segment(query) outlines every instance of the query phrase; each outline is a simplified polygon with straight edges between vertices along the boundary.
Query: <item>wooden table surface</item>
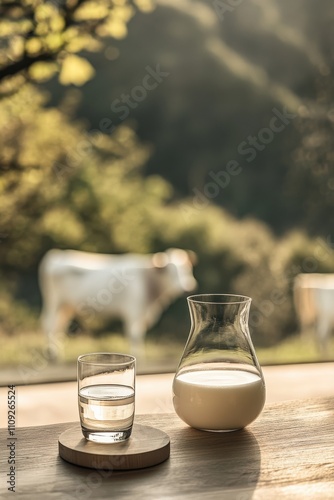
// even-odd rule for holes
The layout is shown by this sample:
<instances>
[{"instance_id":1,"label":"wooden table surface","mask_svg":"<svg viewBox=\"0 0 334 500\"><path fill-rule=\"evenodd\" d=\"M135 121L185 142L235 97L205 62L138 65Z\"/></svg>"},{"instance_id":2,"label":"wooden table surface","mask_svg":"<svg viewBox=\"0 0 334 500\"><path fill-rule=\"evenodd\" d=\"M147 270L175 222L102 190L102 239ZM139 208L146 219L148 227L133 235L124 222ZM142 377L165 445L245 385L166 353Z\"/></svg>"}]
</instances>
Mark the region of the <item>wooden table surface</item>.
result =
<instances>
[{"instance_id":1,"label":"wooden table surface","mask_svg":"<svg viewBox=\"0 0 334 500\"><path fill-rule=\"evenodd\" d=\"M175 414L145 415L136 417L137 423L155 426L167 432L171 439L171 454L169 460L155 467L129 472L97 471L72 465L62 460L58 455L58 436L65 430L71 427L73 423L15 429L16 489L15 493L7 491L6 475L9 471L8 429L0 429L0 498L41 499L45 500L94 499L217 499L254 500L289 499L334 499L334 398L318 399L291 401L267 405L261 416L245 430L223 434L204 432L189 428Z\"/></svg>"}]
</instances>

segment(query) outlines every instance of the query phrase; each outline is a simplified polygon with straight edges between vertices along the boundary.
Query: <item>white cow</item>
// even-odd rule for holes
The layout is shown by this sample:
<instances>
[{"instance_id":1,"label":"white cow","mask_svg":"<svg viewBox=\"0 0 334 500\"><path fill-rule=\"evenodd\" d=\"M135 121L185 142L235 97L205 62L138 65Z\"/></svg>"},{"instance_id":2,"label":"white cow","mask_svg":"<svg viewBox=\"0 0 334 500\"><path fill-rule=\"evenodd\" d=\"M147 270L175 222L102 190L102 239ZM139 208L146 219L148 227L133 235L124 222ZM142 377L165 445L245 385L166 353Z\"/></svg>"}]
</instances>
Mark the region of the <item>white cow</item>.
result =
<instances>
[{"instance_id":1,"label":"white cow","mask_svg":"<svg viewBox=\"0 0 334 500\"><path fill-rule=\"evenodd\" d=\"M315 274L308 273L304 274L300 274L295 278L294 287L294 302L297 315L300 325L302 334L311 328L316 332L317 344L321 353L325 356L328 345L328 342L331 331L334 326L334 274Z\"/></svg>"},{"instance_id":2,"label":"white cow","mask_svg":"<svg viewBox=\"0 0 334 500\"><path fill-rule=\"evenodd\" d=\"M148 255L136 254L113 255L54 249L47 252L41 262L39 270L39 279L43 302L41 318L42 329L47 336L50 358L57 358L59 345L58 334L63 334L74 316L90 317L97 314L108 317L120 318L123 322L126 335L130 342L132 352L139 357L143 355L143 347L146 331L156 323L163 311L171 302L184 293L193 291L197 284L193 274L194 252L177 249L170 249L166 251Z\"/></svg>"}]
</instances>

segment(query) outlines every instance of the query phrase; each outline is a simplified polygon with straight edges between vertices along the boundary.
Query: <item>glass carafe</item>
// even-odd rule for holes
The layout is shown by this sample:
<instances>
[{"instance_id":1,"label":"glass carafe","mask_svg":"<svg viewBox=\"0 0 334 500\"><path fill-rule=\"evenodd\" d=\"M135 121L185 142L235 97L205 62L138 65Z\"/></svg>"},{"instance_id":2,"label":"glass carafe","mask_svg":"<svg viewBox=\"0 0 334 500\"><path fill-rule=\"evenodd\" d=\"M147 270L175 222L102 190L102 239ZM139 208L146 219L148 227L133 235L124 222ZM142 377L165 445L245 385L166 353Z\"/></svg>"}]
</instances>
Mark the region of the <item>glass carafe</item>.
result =
<instances>
[{"instance_id":1,"label":"glass carafe","mask_svg":"<svg viewBox=\"0 0 334 500\"><path fill-rule=\"evenodd\" d=\"M187 298L191 320L191 328L185 348L173 381L173 402L176 413L187 424L198 429L210 431L232 431L245 427L257 418L263 408L265 401L265 385L263 375L252 342L248 325L248 321L251 298L239 295L209 294L191 296Z\"/></svg>"}]
</instances>

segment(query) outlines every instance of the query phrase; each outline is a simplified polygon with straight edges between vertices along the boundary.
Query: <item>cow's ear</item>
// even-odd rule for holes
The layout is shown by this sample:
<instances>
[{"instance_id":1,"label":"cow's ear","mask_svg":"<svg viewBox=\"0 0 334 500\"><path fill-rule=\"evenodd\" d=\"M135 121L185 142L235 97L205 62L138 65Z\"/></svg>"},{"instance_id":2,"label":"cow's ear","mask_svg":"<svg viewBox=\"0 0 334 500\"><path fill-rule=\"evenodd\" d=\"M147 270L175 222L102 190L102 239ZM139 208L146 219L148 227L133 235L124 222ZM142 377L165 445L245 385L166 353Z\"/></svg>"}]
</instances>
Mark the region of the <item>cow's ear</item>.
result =
<instances>
[{"instance_id":1,"label":"cow's ear","mask_svg":"<svg viewBox=\"0 0 334 500\"><path fill-rule=\"evenodd\" d=\"M194 265L197 263L197 257L195 253L191 250L187 250L175 248L171 248L167 250L166 249L166 253L169 257L171 262L175 263L176 265L179 264L184 264L187 262L189 262Z\"/></svg>"},{"instance_id":2,"label":"cow's ear","mask_svg":"<svg viewBox=\"0 0 334 500\"><path fill-rule=\"evenodd\" d=\"M152 263L154 267L159 268L163 268L167 266L169 262L169 259L166 253L164 252L157 252L159 253L155 253L152 257Z\"/></svg>"}]
</instances>

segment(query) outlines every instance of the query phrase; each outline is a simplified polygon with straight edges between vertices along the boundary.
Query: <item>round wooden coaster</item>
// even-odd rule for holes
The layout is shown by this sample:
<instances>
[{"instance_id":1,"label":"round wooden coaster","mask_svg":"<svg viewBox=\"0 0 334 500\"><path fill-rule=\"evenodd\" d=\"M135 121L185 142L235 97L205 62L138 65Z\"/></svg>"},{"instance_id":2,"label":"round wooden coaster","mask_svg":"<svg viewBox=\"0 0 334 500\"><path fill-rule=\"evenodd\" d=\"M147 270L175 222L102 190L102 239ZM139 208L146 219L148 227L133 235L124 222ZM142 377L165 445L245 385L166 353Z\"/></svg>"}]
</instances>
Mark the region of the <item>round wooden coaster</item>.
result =
<instances>
[{"instance_id":1,"label":"round wooden coaster","mask_svg":"<svg viewBox=\"0 0 334 500\"><path fill-rule=\"evenodd\" d=\"M170 453L170 440L168 435L161 430L148 426L138 424L134 424L132 433L129 439L121 443L105 444L96 443L87 441L82 434L79 422L75 427L69 429L61 434L58 440L60 457L73 464L89 468L111 470L127 470L144 468L159 464L167 459Z\"/></svg>"}]
</instances>

